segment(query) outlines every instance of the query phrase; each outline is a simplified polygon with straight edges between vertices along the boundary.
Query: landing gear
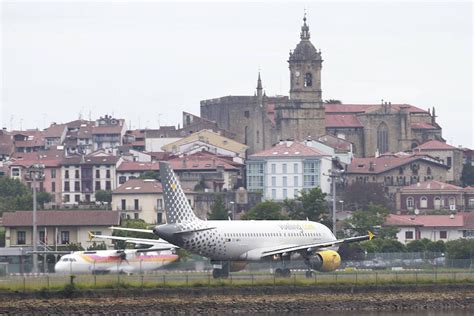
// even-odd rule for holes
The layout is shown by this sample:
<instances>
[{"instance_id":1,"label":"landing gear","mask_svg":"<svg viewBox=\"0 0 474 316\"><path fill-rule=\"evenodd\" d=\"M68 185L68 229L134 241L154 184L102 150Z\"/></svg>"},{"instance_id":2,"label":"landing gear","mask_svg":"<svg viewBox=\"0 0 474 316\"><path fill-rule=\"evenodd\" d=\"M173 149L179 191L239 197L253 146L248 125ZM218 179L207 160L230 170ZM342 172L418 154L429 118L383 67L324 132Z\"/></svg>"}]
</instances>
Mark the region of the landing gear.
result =
<instances>
[{"instance_id":1,"label":"landing gear","mask_svg":"<svg viewBox=\"0 0 474 316\"><path fill-rule=\"evenodd\" d=\"M217 268L217 267L213 269L212 274L214 279L223 278L225 279L229 277L229 263L220 264L221 268Z\"/></svg>"},{"instance_id":2,"label":"landing gear","mask_svg":"<svg viewBox=\"0 0 474 316\"><path fill-rule=\"evenodd\" d=\"M311 270L309 270L305 272L306 279L307 278L313 278L313 271Z\"/></svg>"},{"instance_id":3,"label":"landing gear","mask_svg":"<svg viewBox=\"0 0 474 316\"><path fill-rule=\"evenodd\" d=\"M275 276L278 277L283 277L287 278L291 276L291 272L290 269L286 268L280 269L282 268L277 268L275 271Z\"/></svg>"}]
</instances>

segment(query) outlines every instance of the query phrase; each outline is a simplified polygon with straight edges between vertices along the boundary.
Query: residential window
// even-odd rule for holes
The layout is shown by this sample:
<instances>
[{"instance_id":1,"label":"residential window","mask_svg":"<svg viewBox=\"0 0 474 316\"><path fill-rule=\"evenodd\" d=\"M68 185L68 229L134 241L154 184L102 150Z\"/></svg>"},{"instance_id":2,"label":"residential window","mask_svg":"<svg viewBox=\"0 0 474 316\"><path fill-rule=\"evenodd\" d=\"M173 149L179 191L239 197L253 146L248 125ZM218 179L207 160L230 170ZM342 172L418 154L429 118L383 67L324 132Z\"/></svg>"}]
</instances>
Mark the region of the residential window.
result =
<instances>
[{"instance_id":1,"label":"residential window","mask_svg":"<svg viewBox=\"0 0 474 316\"><path fill-rule=\"evenodd\" d=\"M474 208L474 198L469 198L469 208Z\"/></svg>"},{"instance_id":2,"label":"residential window","mask_svg":"<svg viewBox=\"0 0 474 316\"><path fill-rule=\"evenodd\" d=\"M283 186L286 187L287 185L287 176L283 176Z\"/></svg>"},{"instance_id":3,"label":"residential window","mask_svg":"<svg viewBox=\"0 0 474 316\"><path fill-rule=\"evenodd\" d=\"M41 230L43 231L39 231L39 241L42 243L46 243L45 238L45 231Z\"/></svg>"},{"instance_id":4,"label":"residential window","mask_svg":"<svg viewBox=\"0 0 474 316\"><path fill-rule=\"evenodd\" d=\"M293 170L294 168L294 173L298 173L298 163L294 163L294 167Z\"/></svg>"},{"instance_id":5,"label":"residential window","mask_svg":"<svg viewBox=\"0 0 474 316\"><path fill-rule=\"evenodd\" d=\"M305 189L312 188L320 185L319 178L320 161L305 161L303 167L304 176L303 177L303 185Z\"/></svg>"},{"instance_id":6,"label":"residential window","mask_svg":"<svg viewBox=\"0 0 474 316\"><path fill-rule=\"evenodd\" d=\"M80 178L79 171L77 168L75 171L75 177L76 179Z\"/></svg>"},{"instance_id":7,"label":"residential window","mask_svg":"<svg viewBox=\"0 0 474 316\"><path fill-rule=\"evenodd\" d=\"M61 231L60 235L61 237L61 244L69 244L70 240L70 235L69 231Z\"/></svg>"},{"instance_id":8,"label":"residential window","mask_svg":"<svg viewBox=\"0 0 474 316\"><path fill-rule=\"evenodd\" d=\"M51 192L56 192L56 187L55 182L52 182L51 185Z\"/></svg>"},{"instance_id":9,"label":"residential window","mask_svg":"<svg viewBox=\"0 0 474 316\"><path fill-rule=\"evenodd\" d=\"M70 195L69 194L65 194L64 197L64 201L65 203L69 203L70 201Z\"/></svg>"},{"instance_id":10,"label":"residential window","mask_svg":"<svg viewBox=\"0 0 474 316\"><path fill-rule=\"evenodd\" d=\"M440 209L441 207L441 201L440 197L435 197L434 200L434 208L436 209Z\"/></svg>"},{"instance_id":11,"label":"residential window","mask_svg":"<svg viewBox=\"0 0 474 316\"><path fill-rule=\"evenodd\" d=\"M296 199L299 195L299 193L298 189L294 189L294 194L293 195Z\"/></svg>"},{"instance_id":12,"label":"residential window","mask_svg":"<svg viewBox=\"0 0 474 316\"><path fill-rule=\"evenodd\" d=\"M274 176L272 176L271 180L272 178L272 186L276 186L276 177Z\"/></svg>"},{"instance_id":13,"label":"residential window","mask_svg":"<svg viewBox=\"0 0 474 316\"><path fill-rule=\"evenodd\" d=\"M157 199L157 208L158 210L162 210L163 208L163 200L161 199Z\"/></svg>"},{"instance_id":14,"label":"residential window","mask_svg":"<svg viewBox=\"0 0 474 316\"><path fill-rule=\"evenodd\" d=\"M74 190L75 192L79 192L80 190L80 183L79 181L75 181L74 186Z\"/></svg>"},{"instance_id":15,"label":"residential window","mask_svg":"<svg viewBox=\"0 0 474 316\"><path fill-rule=\"evenodd\" d=\"M25 245L26 243L26 232L24 231L17 231L17 244L20 245Z\"/></svg>"},{"instance_id":16,"label":"residential window","mask_svg":"<svg viewBox=\"0 0 474 316\"><path fill-rule=\"evenodd\" d=\"M57 169L53 168L51 170L50 168L51 178L54 178L52 179L56 178L56 170Z\"/></svg>"},{"instance_id":17,"label":"residential window","mask_svg":"<svg viewBox=\"0 0 474 316\"><path fill-rule=\"evenodd\" d=\"M294 186L298 186L299 185L298 176L294 176Z\"/></svg>"},{"instance_id":18,"label":"residential window","mask_svg":"<svg viewBox=\"0 0 474 316\"><path fill-rule=\"evenodd\" d=\"M96 191L101 190L101 182L100 181L96 181L95 184L95 189Z\"/></svg>"},{"instance_id":19,"label":"residential window","mask_svg":"<svg viewBox=\"0 0 474 316\"><path fill-rule=\"evenodd\" d=\"M138 199L134 199L134 210L139 210L139 200Z\"/></svg>"},{"instance_id":20,"label":"residential window","mask_svg":"<svg viewBox=\"0 0 474 316\"><path fill-rule=\"evenodd\" d=\"M287 172L287 164L285 163L283 163L282 168L283 170L282 171L285 175Z\"/></svg>"},{"instance_id":21,"label":"residential window","mask_svg":"<svg viewBox=\"0 0 474 316\"><path fill-rule=\"evenodd\" d=\"M248 164L247 173L247 182L248 190L250 191L254 191L263 190L264 184L264 180L265 172L264 163L260 162L256 162L258 163L250 163Z\"/></svg>"},{"instance_id":22,"label":"residential window","mask_svg":"<svg viewBox=\"0 0 474 316\"><path fill-rule=\"evenodd\" d=\"M163 223L163 214L164 213L160 212L158 213L157 214L157 223L159 224Z\"/></svg>"},{"instance_id":23,"label":"residential window","mask_svg":"<svg viewBox=\"0 0 474 316\"><path fill-rule=\"evenodd\" d=\"M287 197L287 190L285 187L283 190L283 198L286 199Z\"/></svg>"},{"instance_id":24,"label":"residential window","mask_svg":"<svg viewBox=\"0 0 474 316\"><path fill-rule=\"evenodd\" d=\"M106 181L106 190L111 190L111 181Z\"/></svg>"},{"instance_id":25,"label":"residential window","mask_svg":"<svg viewBox=\"0 0 474 316\"><path fill-rule=\"evenodd\" d=\"M106 172L106 178L111 178L111 173L110 169L107 169Z\"/></svg>"},{"instance_id":26,"label":"residential window","mask_svg":"<svg viewBox=\"0 0 474 316\"><path fill-rule=\"evenodd\" d=\"M427 198L423 196L422 198L421 196L420 203L420 208L426 208L428 207L427 202Z\"/></svg>"},{"instance_id":27,"label":"residential window","mask_svg":"<svg viewBox=\"0 0 474 316\"><path fill-rule=\"evenodd\" d=\"M74 197L76 203L79 203L80 201L80 195L78 194L77 193Z\"/></svg>"},{"instance_id":28,"label":"residential window","mask_svg":"<svg viewBox=\"0 0 474 316\"><path fill-rule=\"evenodd\" d=\"M64 184L64 190L65 192L69 192L70 190L70 185L69 181L65 181Z\"/></svg>"},{"instance_id":29,"label":"residential window","mask_svg":"<svg viewBox=\"0 0 474 316\"><path fill-rule=\"evenodd\" d=\"M271 173L274 174L276 173L276 164L272 163L271 166Z\"/></svg>"},{"instance_id":30,"label":"residential window","mask_svg":"<svg viewBox=\"0 0 474 316\"><path fill-rule=\"evenodd\" d=\"M65 174L64 175L66 179L69 179L69 170L65 170Z\"/></svg>"},{"instance_id":31,"label":"residential window","mask_svg":"<svg viewBox=\"0 0 474 316\"><path fill-rule=\"evenodd\" d=\"M134 213L134 219L139 219L139 214L138 213Z\"/></svg>"},{"instance_id":32,"label":"residential window","mask_svg":"<svg viewBox=\"0 0 474 316\"><path fill-rule=\"evenodd\" d=\"M96 178L100 178L100 170L98 169L96 169L95 176Z\"/></svg>"},{"instance_id":33,"label":"residential window","mask_svg":"<svg viewBox=\"0 0 474 316\"><path fill-rule=\"evenodd\" d=\"M447 231L440 231L439 234L439 238L442 239L447 239Z\"/></svg>"},{"instance_id":34,"label":"residential window","mask_svg":"<svg viewBox=\"0 0 474 316\"><path fill-rule=\"evenodd\" d=\"M406 231L405 234L405 238L406 240L411 239L413 239L413 231Z\"/></svg>"},{"instance_id":35,"label":"residential window","mask_svg":"<svg viewBox=\"0 0 474 316\"><path fill-rule=\"evenodd\" d=\"M271 193L272 191L272 199L275 200L276 198L276 189L272 189Z\"/></svg>"},{"instance_id":36,"label":"residential window","mask_svg":"<svg viewBox=\"0 0 474 316\"><path fill-rule=\"evenodd\" d=\"M432 173L432 171L430 167L427 167L427 175L431 175Z\"/></svg>"},{"instance_id":37,"label":"residential window","mask_svg":"<svg viewBox=\"0 0 474 316\"><path fill-rule=\"evenodd\" d=\"M455 206L456 205L455 200L455 198L453 197L449 197L449 200L448 201L450 206Z\"/></svg>"},{"instance_id":38,"label":"residential window","mask_svg":"<svg viewBox=\"0 0 474 316\"><path fill-rule=\"evenodd\" d=\"M119 184L122 184L126 182L126 176L120 176L119 179Z\"/></svg>"},{"instance_id":39,"label":"residential window","mask_svg":"<svg viewBox=\"0 0 474 316\"><path fill-rule=\"evenodd\" d=\"M447 166L450 167L452 166L452 157L447 157Z\"/></svg>"},{"instance_id":40,"label":"residential window","mask_svg":"<svg viewBox=\"0 0 474 316\"><path fill-rule=\"evenodd\" d=\"M126 199L121 199L121 210L126 210Z\"/></svg>"},{"instance_id":41,"label":"residential window","mask_svg":"<svg viewBox=\"0 0 474 316\"><path fill-rule=\"evenodd\" d=\"M409 208L410 209L414 207L414 198L410 196L410 197L407 198L406 203L407 208Z\"/></svg>"},{"instance_id":42,"label":"residential window","mask_svg":"<svg viewBox=\"0 0 474 316\"><path fill-rule=\"evenodd\" d=\"M13 168L12 167L11 172L12 177L19 177L20 175L20 168Z\"/></svg>"}]
</instances>

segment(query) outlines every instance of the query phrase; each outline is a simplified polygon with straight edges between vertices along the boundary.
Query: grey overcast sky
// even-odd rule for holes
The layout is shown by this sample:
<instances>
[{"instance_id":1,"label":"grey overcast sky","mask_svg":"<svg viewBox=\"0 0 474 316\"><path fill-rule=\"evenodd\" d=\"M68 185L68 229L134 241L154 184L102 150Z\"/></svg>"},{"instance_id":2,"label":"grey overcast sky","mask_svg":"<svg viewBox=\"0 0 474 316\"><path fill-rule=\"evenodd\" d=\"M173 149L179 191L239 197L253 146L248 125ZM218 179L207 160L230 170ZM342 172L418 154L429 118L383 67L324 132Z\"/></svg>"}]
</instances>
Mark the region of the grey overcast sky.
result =
<instances>
[{"instance_id":1,"label":"grey overcast sky","mask_svg":"<svg viewBox=\"0 0 474 316\"><path fill-rule=\"evenodd\" d=\"M43 128L51 122L65 122L80 117L86 118L109 114L125 119L134 128L155 128L160 125L178 125L183 110L199 115L199 100L229 95L253 95L259 68L267 95L287 95L289 88L288 53L298 42L304 7L307 11L312 43L321 51L324 60L322 78L324 99L339 99L346 103L379 103L381 99L395 103L408 103L424 109L435 106L445 139L451 144L473 147L473 108L472 89L473 55L472 46L473 10L471 1L339 2L335 1L307 2L241 2L227 3L209 2L103 1L99 2L71 1L40 2L1 1L1 125L10 129Z\"/></svg>"}]
</instances>

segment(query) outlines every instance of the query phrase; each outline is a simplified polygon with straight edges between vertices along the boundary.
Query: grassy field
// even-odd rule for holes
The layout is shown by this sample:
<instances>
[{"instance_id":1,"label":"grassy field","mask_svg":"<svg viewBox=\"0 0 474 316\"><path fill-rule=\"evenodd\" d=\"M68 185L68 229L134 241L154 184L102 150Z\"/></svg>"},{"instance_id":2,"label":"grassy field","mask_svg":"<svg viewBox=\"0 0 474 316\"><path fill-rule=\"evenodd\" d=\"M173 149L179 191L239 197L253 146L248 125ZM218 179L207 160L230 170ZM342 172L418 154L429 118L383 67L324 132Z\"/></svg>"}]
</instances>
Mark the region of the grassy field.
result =
<instances>
[{"instance_id":1,"label":"grassy field","mask_svg":"<svg viewBox=\"0 0 474 316\"><path fill-rule=\"evenodd\" d=\"M474 282L474 271L470 270L445 271L356 271L329 273L315 273L312 278L306 278L303 272L294 272L290 278L280 278L268 273L235 273L226 279L213 279L209 273L176 273L133 275L81 275L73 276L74 289L124 288L184 287L246 286L280 286L295 285L299 286L312 285L356 285L413 284L429 284L470 283ZM18 291L61 290L71 284L71 276L50 274L38 276L8 276L0 277L0 290L7 291Z\"/></svg>"}]
</instances>

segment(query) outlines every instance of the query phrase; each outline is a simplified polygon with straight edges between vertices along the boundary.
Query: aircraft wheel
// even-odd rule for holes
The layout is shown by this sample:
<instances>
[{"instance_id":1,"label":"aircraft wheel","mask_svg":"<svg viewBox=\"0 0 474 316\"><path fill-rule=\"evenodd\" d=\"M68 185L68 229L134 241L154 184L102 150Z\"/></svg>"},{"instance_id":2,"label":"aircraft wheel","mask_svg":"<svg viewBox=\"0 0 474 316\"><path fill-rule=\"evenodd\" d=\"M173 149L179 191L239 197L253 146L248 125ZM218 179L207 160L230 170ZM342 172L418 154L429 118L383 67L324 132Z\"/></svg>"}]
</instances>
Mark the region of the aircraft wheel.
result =
<instances>
[{"instance_id":1,"label":"aircraft wheel","mask_svg":"<svg viewBox=\"0 0 474 316\"><path fill-rule=\"evenodd\" d=\"M313 276L313 271L309 271L311 270L305 272L306 279L307 278L312 278Z\"/></svg>"},{"instance_id":2,"label":"aircraft wheel","mask_svg":"<svg viewBox=\"0 0 474 316\"><path fill-rule=\"evenodd\" d=\"M282 271L282 276L285 277L289 277L291 276L291 272L290 269L286 268L285 267Z\"/></svg>"},{"instance_id":3,"label":"aircraft wheel","mask_svg":"<svg viewBox=\"0 0 474 316\"><path fill-rule=\"evenodd\" d=\"M282 269L278 268L277 268L274 273L275 273L275 274L276 277L280 277L284 274L282 274Z\"/></svg>"},{"instance_id":4,"label":"aircraft wheel","mask_svg":"<svg viewBox=\"0 0 474 316\"><path fill-rule=\"evenodd\" d=\"M213 270L212 274L214 279L217 279L221 277L221 269L213 269Z\"/></svg>"}]
</instances>

